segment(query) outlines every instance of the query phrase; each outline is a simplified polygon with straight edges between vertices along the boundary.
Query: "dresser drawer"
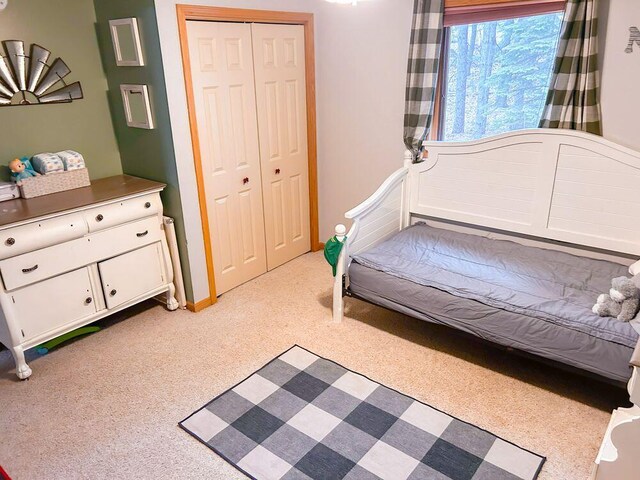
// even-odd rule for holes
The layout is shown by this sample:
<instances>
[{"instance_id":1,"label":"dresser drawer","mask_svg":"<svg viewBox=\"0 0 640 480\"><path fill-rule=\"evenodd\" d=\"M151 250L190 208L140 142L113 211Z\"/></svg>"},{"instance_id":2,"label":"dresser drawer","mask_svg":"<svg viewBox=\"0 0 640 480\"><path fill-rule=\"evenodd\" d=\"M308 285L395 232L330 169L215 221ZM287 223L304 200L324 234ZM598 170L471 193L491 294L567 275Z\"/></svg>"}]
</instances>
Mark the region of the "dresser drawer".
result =
<instances>
[{"instance_id":1,"label":"dresser drawer","mask_svg":"<svg viewBox=\"0 0 640 480\"><path fill-rule=\"evenodd\" d=\"M111 259L104 262L99 263L99 270L103 285L104 295L106 300L107 308L111 309L137 297L164 285L166 281L162 265L163 261L161 246L159 242Z\"/></svg>"},{"instance_id":2,"label":"dresser drawer","mask_svg":"<svg viewBox=\"0 0 640 480\"><path fill-rule=\"evenodd\" d=\"M91 255L91 263L106 259L159 241L164 237L164 232L161 225L160 220L157 216L153 216L104 231L102 231L92 234L87 237L90 245Z\"/></svg>"},{"instance_id":3,"label":"dresser drawer","mask_svg":"<svg viewBox=\"0 0 640 480\"><path fill-rule=\"evenodd\" d=\"M160 194L154 193L90 209L83 213L90 232L94 232L104 230L134 220L150 216L156 216L162 213L162 206L159 195Z\"/></svg>"},{"instance_id":4,"label":"dresser drawer","mask_svg":"<svg viewBox=\"0 0 640 480\"><path fill-rule=\"evenodd\" d=\"M87 225L81 213L76 213L50 219L39 222L35 222L16 227L4 229L0 233L0 259L8 258L74 239L82 237L89 232Z\"/></svg>"},{"instance_id":5,"label":"dresser drawer","mask_svg":"<svg viewBox=\"0 0 640 480\"><path fill-rule=\"evenodd\" d=\"M27 341L45 333L96 313L96 304L92 288L88 268L82 268L54 278L17 290L11 294L12 303L17 317L20 321L20 326L23 340Z\"/></svg>"},{"instance_id":6,"label":"dresser drawer","mask_svg":"<svg viewBox=\"0 0 640 480\"><path fill-rule=\"evenodd\" d=\"M6 291L10 291L105 259L160 241L164 233L156 216L144 219L90 235L68 242L0 261L0 270Z\"/></svg>"}]
</instances>

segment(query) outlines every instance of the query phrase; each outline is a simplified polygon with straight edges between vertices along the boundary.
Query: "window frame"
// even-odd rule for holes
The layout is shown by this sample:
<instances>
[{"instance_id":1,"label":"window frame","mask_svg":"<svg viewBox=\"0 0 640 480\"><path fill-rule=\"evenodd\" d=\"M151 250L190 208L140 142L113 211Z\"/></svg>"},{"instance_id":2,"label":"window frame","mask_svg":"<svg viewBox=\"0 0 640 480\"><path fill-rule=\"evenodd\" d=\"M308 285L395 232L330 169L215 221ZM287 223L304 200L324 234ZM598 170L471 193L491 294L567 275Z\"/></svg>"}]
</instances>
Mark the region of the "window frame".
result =
<instances>
[{"instance_id":1,"label":"window frame","mask_svg":"<svg viewBox=\"0 0 640 480\"><path fill-rule=\"evenodd\" d=\"M449 50L451 30L452 26L501 20L553 13L564 12L566 0L445 0L445 8L441 49L431 128L428 139L432 141L442 141L443 135L445 109L447 90L446 82L448 71Z\"/></svg>"}]
</instances>

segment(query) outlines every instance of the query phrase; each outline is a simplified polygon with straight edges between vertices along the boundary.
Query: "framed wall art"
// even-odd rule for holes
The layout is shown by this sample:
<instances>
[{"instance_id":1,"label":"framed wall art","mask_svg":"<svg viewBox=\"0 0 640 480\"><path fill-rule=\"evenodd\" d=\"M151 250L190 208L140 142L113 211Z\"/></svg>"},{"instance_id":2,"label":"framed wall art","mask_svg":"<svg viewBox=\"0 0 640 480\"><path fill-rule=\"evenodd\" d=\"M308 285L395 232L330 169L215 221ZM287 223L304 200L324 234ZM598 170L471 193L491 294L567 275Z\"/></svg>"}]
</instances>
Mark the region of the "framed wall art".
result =
<instances>
[{"instance_id":1,"label":"framed wall art","mask_svg":"<svg viewBox=\"0 0 640 480\"><path fill-rule=\"evenodd\" d=\"M119 66L144 66L144 61L139 31L137 18L112 19L109 22L116 63Z\"/></svg>"},{"instance_id":2,"label":"framed wall art","mask_svg":"<svg viewBox=\"0 0 640 480\"><path fill-rule=\"evenodd\" d=\"M122 84L120 87L127 125L134 128L153 129L154 125L149 97L147 85L140 85Z\"/></svg>"}]
</instances>

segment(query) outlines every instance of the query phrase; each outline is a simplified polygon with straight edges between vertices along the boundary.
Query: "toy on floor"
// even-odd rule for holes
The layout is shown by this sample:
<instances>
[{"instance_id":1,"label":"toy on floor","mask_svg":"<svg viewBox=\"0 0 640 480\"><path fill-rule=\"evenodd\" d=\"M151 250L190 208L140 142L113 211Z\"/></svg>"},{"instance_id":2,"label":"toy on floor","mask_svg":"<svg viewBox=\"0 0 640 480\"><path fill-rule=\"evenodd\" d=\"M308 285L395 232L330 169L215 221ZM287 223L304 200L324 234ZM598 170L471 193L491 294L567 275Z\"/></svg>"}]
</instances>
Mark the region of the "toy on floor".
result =
<instances>
[{"instance_id":1,"label":"toy on floor","mask_svg":"<svg viewBox=\"0 0 640 480\"><path fill-rule=\"evenodd\" d=\"M17 158L9 162L9 168L11 171L11 177L14 182L20 184L22 180L31 177L40 175L34 170L28 157L23 157L20 159Z\"/></svg>"},{"instance_id":2,"label":"toy on floor","mask_svg":"<svg viewBox=\"0 0 640 480\"><path fill-rule=\"evenodd\" d=\"M621 321L628 322L635 318L640 308L640 290L637 285L635 279L630 279L626 277L617 277L612 280L612 287L608 294L603 294L598 297L596 304L592 308L593 312L603 317L605 316L614 317Z\"/></svg>"},{"instance_id":3,"label":"toy on floor","mask_svg":"<svg viewBox=\"0 0 640 480\"><path fill-rule=\"evenodd\" d=\"M100 327L96 326L85 326L87 327L82 327L55 338L38 346L36 349L37 353L41 355L45 355L52 349L65 342L77 337L100 331Z\"/></svg>"}]
</instances>

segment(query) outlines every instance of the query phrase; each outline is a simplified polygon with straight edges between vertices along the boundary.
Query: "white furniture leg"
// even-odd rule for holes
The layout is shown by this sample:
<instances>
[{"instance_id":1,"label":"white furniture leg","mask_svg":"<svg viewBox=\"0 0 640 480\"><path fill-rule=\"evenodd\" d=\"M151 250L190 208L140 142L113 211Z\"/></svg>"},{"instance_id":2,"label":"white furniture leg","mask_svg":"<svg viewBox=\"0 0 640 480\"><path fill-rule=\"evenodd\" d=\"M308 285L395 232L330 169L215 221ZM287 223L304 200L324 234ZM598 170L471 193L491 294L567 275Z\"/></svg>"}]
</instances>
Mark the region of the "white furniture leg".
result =
<instances>
[{"instance_id":1,"label":"white furniture leg","mask_svg":"<svg viewBox=\"0 0 640 480\"><path fill-rule=\"evenodd\" d=\"M166 239L170 257L173 268L173 282L176 288L176 298L178 301L180 308L186 309L186 300L184 284L180 259L179 255L178 244L176 236L174 218L163 216L163 222Z\"/></svg>"},{"instance_id":2,"label":"white furniture leg","mask_svg":"<svg viewBox=\"0 0 640 480\"><path fill-rule=\"evenodd\" d=\"M180 307L179 303L175 297L176 289L174 284L170 282L169 287L169 288L166 293L167 298L166 305L168 310L173 311L174 311Z\"/></svg>"},{"instance_id":3,"label":"white furniture leg","mask_svg":"<svg viewBox=\"0 0 640 480\"><path fill-rule=\"evenodd\" d=\"M336 274L334 279L333 294L333 319L334 323L340 323L343 318L344 305L343 292L343 276L345 272L345 267L344 263L346 246L348 245L344 244L341 251L336 268ZM340 224L335 227L335 234L338 241L343 242L345 241L346 228L344 225Z\"/></svg>"},{"instance_id":4,"label":"white furniture leg","mask_svg":"<svg viewBox=\"0 0 640 480\"><path fill-rule=\"evenodd\" d=\"M16 375L22 380L28 379L31 376L32 372L31 368L27 365L22 347L18 346L14 347L11 347L10 350L13 356L15 362L16 368Z\"/></svg>"},{"instance_id":5,"label":"white furniture leg","mask_svg":"<svg viewBox=\"0 0 640 480\"><path fill-rule=\"evenodd\" d=\"M164 217L163 223L165 232L165 237L161 243L162 248L165 259L166 265L170 267L166 269L166 273L168 285L168 289L166 293L166 306L169 311L174 311L180 307L180 303L176 300L176 290L173 264L170 249L167 238L167 226L173 227L173 219L169 219L168 217Z\"/></svg>"}]
</instances>

